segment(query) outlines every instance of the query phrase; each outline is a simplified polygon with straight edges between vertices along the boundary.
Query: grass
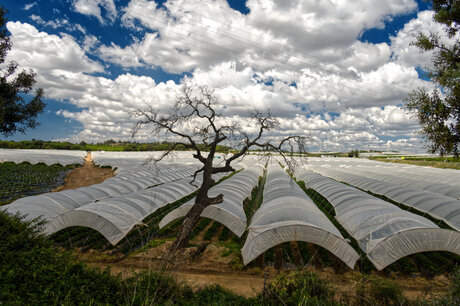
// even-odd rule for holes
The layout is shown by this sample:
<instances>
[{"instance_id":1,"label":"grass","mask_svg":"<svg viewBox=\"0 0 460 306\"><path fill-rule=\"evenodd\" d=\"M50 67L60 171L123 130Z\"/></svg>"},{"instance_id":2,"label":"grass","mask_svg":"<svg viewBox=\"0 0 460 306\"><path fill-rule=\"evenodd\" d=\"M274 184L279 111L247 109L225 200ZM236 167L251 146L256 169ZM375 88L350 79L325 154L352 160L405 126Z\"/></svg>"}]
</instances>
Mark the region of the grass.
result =
<instances>
[{"instance_id":1,"label":"grass","mask_svg":"<svg viewBox=\"0 0 460 306\"><path fill-rule=\"evenodd\" d=\"M225 250L222 255L223 257L227 257L231 255L232 254L239 254L240 252L241 246L239 243L232 241L221 241L216 244L225 248L226 248L226 252Z\"/></svg>"}]
</instances>

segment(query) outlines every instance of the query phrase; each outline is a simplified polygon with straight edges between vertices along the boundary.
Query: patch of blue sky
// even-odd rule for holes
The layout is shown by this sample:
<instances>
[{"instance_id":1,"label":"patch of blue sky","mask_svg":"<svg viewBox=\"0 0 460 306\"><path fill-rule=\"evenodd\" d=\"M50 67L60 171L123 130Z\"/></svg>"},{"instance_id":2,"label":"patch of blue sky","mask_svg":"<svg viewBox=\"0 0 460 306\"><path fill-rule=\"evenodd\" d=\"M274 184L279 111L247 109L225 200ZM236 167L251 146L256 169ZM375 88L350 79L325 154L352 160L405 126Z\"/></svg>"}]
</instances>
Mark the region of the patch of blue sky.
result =
<instances>
[{"instance_id":1,"label":"patch of blue sky","mask_svg":"<svg viewBox=\"0 0 460 306\"><path fill-rule=\"evenodd\" d=\"M245 15L249 14L250 10L249 9L246 5L246 0L227 0L229 6L235 10L236 10Z\"/></svg>"},{"instance_id":2,"label":"patch of blue sky","mask_svg":"<svg viewBox=\"0 0 460 306\"><path fill-rule=\"evenodd\" d=\"M103 77L109 79L114 80L121 75L130 73L129 74L137 76L143 76L152 78L157 84L162 82L173 81L177 84L180 84L181 82L186 76L190 77L193 75L189 72L186 72L178 74L170 73L165 71L160 67L151 67L144 65L136 67L132 67L126 68L119 66L121 65L104 63L105 67L104 72L92 73L91 75L98 77Z\"/></svg>"},{"instance_id":3,"label":"patch of blue sky","mask_svg":"<svg viewBox=\"0 0 460 306\"><path fill-rule=\"evenodd\" d=\"M428 73L425 68L419 67L417 67L415 68L418 74L418 77L423 80L427 81L431 81L431 80Z\"/></svg>"},{"instance_id":4,"label":"patch of blue sky","mask_svg":"<svg viewBox=\"0 0 460 306\"><path fill-rule=\"evenodd\" d=\"M393 16L384 21L384 28L372 28L362 32L358 39L363 42L376 43L380 43L384 42L391 45L390 37L396 35L404 26L408 22L412 19L416 18L418 12L430 9L431 5L427 2L423 0L417 0L418 10L403 15Z\"/></svg>"},{"instance_id":5,"label":"patch of blue sky","mask_svg":"<svg viewBox=\"0 0 460 306\"><path fill-rule=\"evenodd\" d=\"M303 112L305 112L309 111L309 109L307 105L302 103L293 103L294 106L299 109Z\"/></svg>"},{"instance_id":6,"label":"patch of blue sky","mask_svg":"<svg viewBox=\"0 0 460 306\"><path fill-rule=\"evenodd\" d=\"M18 5L18 0L4 0L4 5L9 11L7 16L9 21L19 21L29 23L36 27L39 31L43 31L49 34L59 35L63 32L67 33L78 39L83 39L85 34L78 30L76 25L81 25L86 34L90 34L98 38L102 44L110 45L112 43L124 47L132 44L134 35L142 36L138 32L129 30L121 24L120 19L116 19L112 23L106 16L103 8L101 13L104 25L94 16L86 16L75 11L69 3L61 1L35 1L40 5L34 5L28 10L24 9L26 5L35 2L20 0L23 3ZM57 27L53 27L47 23L63 19L69 22ZM117 9L124 7L130 2L128 0L116 1ZM30 17L33 15L40 18L43 22L35 20ZM117 14L122 14L119 10Z\"/></svg>"},{"instance_id":7,"label":"patch of blue sky","mask_svg":"<svg viewBox=\"0 0 460 306\"><path fill-rule=\"evenodd\" d=\"M17 141L34 139L47 140L51 141L66 138L79 132L84 128L81 123L77 121L57 114L58 110L66 110L70 112L78 112L83 110L83 109L71 104L50 99L45 99L46 107L44 112L37 117L38 121L40 125L36 128L27 130L25 134L17 133L14 135L9 137L5 137L0 134L0 140L12 140ZM25 99L30 100L31 96L26 96Z\"/></svg>"},{"instance_id":8,"label":"patch of blue sky","mask_svg":"<svg viewBox=\"0 0 460 306\"><path fill-rule=\"evenodd\" d=\"M378 134L379 139L386 142L390 141L395 142L402 139L408 140L407 139L406 137L396 136L390 136L383 134L379 133L381 134Z\"/></svg>"}]
</instances>

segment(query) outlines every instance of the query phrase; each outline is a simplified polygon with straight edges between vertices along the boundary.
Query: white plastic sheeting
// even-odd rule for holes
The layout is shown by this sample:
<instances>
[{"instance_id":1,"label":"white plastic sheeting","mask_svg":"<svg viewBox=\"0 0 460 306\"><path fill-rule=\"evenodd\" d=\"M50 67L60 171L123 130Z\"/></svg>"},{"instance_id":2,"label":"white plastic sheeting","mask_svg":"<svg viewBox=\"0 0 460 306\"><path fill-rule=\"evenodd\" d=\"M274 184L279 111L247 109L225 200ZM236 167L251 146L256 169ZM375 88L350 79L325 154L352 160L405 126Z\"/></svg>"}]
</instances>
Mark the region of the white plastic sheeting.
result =
<instances>
[{"instance_id":1,"label":"white plastic sheeting","mask_svg":"<svg viewBox=\"0 0 460 306\"><path fill-rule=\"evenodd\" d=\"M336 169L326 168L319 168L318 171L323 175L346 183L375 194L382 195L394 201L416 209L422 212L424 212L437 219L442 220L447 224L456 230L460 232L460 201L444 195L428 191L418 189L414 187L401 186L391 182L385 182L375 179L370 178L341 171L341 168Z\"/></svg>"},{"instance_id":2,"label":"white plastic sheeting","mask_svg":"<svg viewBox=\"0 0 460 306\"><path fill-rule=\"evenodd\" d=\"M358 243L360 247L379 271L404 256L420 252L431 251L449 251L460 255L460 233L452 230L441 229L432 222L423 217L401 209L390 203L374 197L364 192L313 172L306 170L298 173L297 178L304 181L307 187L312 189L319 193L331 203L335 210L337 220L344 228Z\"/></svg>"},{"instance_id":3,"label":"white plastic sheeting","mask_svg":"<svg viewBox=\"0 0 460 306\"><path fill-rule=\"evenodd\" d=\"M167 167L177 164L182 165L197 165L202 166L202 164L192 156L196 152L190 151L175 151L161 161L155 164L152 159L161 157L166 152L162 151L129 152L115 152L95 151L91 153L95 164L101 166L109 166L113 168L117 168L116 173L118 174L122 172L131 170L134 168L141 168L149 170L154 170L158 168ZM216 154L212 164L217 165L223 162L225 156L222 154ZM203 156L208 153L203 152Z\"/></svg>"},{"instance_id":4,"label":"white plastic sheeting","mask_svg":"<svg viewBox=\"0 0 460 306\"><path fill-rule=\"evenodd\" d=\"M341 158L313 158L309 160L309 169L321 173L321 169L339 169L344 172L363 176L385 182L391 183L397 185L415 188L440 194L460 200L460 171L452 169L443 169L391 163L387 163L361 159Z\"/></svg>"},{"instance_id":5,"label":"white plastic sheeting","mask_svg":"<svg viewBox=\"0 0 460 306\"><path fill-rule=\"evenodd\" d=\"M248 236L242 249L243 263L247 264L272 247L281 243L291 241L304 241L313 243L324 247L353 269L355 264L359 257L356 251L348 244L339 231L295 182L277 165L269 166L263 197L264 201L251 220Z\"/></svg>"},{"instance_id":6,"label":"white plastic sheeting","mask_svg":"<svg viewBox=\"0 0 460 306\"><path fill-rule=\"evenodd\" d=\"M61 214L68 212L87 204L107 198L120 196L140 191L150 186L186 177L192 175L196 169L192 167L185 167L182 169L178 168L174 168L169 172L154 173L150 172L152 176L144 176L135 178L123 177L118 178L116 177L108 179L102 183L93 185L89 187L85 187L57 192L47 193L40 195L21 198L7 205L0 207L1 209L13 214L19 213L25 216L25 220L30 220L40 217L46 222L50 222Z\"/></svg>"},{"instance_id":7,"label":"white plastic sheeting","mask_svg":"<svg viewBox=\"0 0 460 306\"><path fill-rule=\"evenodd\" d=\"M257 184L259 178L263 172L263 166L258 163L234 175L230 178L219 184L211 188L208 193L211 198L223 193L223 202L218 204L208 206L202 212L201 217L205 217L216 221L224 225L239 237L243 234L246 229L246 216L243 207L243 203L244 199L250 196L252 190ZM183 217L187 214L194 204L195 198L167 214L160 222L159 226L162 228L174 220Z\"/></svg>"},{"instance_id":8,"label":"white plastic sheeting","mask_svg":"<svg viewBox=\"0 0 460 306\"><path fill-rule=\"evenodd\" d=\"M67 227L76 226L80 226L89 227L99 232L111 243L115 245L129 233L129 231L137 225L142 225L142 220L160 208L168 204L176 201L197 190L197 186L201 183L201 175L196 177L195 184L190 184L191 177L184 178L174 182L170 182L121 197L110 198L88 204L60 215L50 222L46 224L44 231L48 234L54 233ZM221 178L223 174L214 176L217 179Z\"/></svg>"},{"instance_id":9,"label":"white plastic sheeting","mask_svg":"<svg viewBox=\"0 0 460 306\"><path fill-rule=\"evenodd\" d=\"M17 163L28 162L32 164L43 163L47 165L60 164L64 166L72 164L83 164L87 153L86 151L59 150L33 149L0 149L0 162L13 162Z\"/></svg>"}]
</instances>

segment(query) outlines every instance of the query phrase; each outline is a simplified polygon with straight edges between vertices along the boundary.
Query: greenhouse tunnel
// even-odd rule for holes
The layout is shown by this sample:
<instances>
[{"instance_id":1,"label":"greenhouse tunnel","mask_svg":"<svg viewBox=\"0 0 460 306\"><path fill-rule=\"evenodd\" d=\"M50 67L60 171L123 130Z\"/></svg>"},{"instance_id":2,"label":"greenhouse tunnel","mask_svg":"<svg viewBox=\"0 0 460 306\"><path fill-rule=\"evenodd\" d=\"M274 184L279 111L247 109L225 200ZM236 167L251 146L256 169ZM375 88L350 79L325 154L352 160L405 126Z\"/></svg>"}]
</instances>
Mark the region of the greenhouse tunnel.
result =
<instances>
[{"instance_id":1,"label":"greenhouse tunnel","mask_svg":"<svg viewBox=\"0 0 460 306\"><path fill-rule=\"evenodd\" d=\"M60 215L47 224L44 230L46 234L51 234L68 227L75 226L82 226L91 228L100 232L111 244L115 245L129 233L129 231L137 225L143 225L142 220L144 219L161 207L179 200L188 195L196 191L197 187L190 184L191 177L187 177L176 181L163 184L121 197L114 198L110 198L88 204ZM201 176L197 176L196 181L199 184L201 180Z\"/></svg>"},{"instance_id":2,"label":"greenhouse tunnel","mask_svg":"<svg viewBox=\"0 0 460 306\"><path fill-rule=\"evenodd\" d=\"M246 265L272 247L288 241L302 241L312 243L325 248L341 260L348 266L353 269L359 257L358 253L351 247L338 230L305 193L278 164L269 165L263 197L263 202L252 218L248 231L248 235L242 250L243 263Z\"/></svg>"},{"instance_id":3,"label":"greenhouse tunnel","mask_svg":"<svg viewBox=\"0 0 460 306\"><path fill-rule=\"evenodd\" d=\"M344 182L361 189L379 195L384 196L389 199L396 202L415 209L424 213L428 213L433 218L443 221L455 230L460 231L460 201L454 198L441 194L412 187L402 186L394 182L386 182L375 179L368 178L360 175L350 173L335 169L326 168L317 169L323 175L338 181ZM449 189L453 187L449 186Z\"/></svg>"},{"instance_id":4,"label":"greenhouse tunnel","mask_svg":"<svg viewBox=\"0 0 460 306\"><path fill-rule=\"evenodd\" d=\"M308 170L302 170L298 176L298 180L303 180L308 188L313 189L326 199L335 209L336 219L344 228L358 243L360 247L378 270L382 269L401 258L411 254L430 251L448 251L460 255L460 233L453 230L440 228L430 220L416 214L403 210L395 205L373 196L356 188L341 183Z\"/></svg>"}]
</instances>

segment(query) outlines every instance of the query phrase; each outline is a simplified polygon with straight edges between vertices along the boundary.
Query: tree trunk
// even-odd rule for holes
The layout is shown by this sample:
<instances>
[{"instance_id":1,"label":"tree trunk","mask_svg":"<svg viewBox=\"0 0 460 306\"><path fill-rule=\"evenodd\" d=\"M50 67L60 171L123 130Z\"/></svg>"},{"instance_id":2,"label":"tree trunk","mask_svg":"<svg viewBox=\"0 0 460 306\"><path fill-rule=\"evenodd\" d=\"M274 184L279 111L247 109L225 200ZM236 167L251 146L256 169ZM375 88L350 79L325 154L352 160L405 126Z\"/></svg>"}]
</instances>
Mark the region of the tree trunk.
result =
<instances>
[{"instance_id":1,"label":"tree trunk","mask_svg":"<svg viewBox=\"0 0 460 306\"><path fill-rule=\"evenodd\" d=\"M208 193L209 189L213 186L214 182L212 178L210 168L212 171L212 167L204 170L203 177L203 181L201 186L197 193L195 203L187 214L179 230L178 236L172 245L170 249L170 253L174 253L178 249L186 247L188 243L191 232L198 222L202 212L209 205L221 203L223 200L223 195L221 194L216 197L212 198L208 198Z\"/></svg>"},{"instance_id":2,"label":"tree trunk","mask_svg":"<svg viewBox=\"0 0 460 306\"><path fill-rule=\"evenodd\" d=\"M206 206L207 207L210 203L203 203L195 202L195 203L187 214L180 228L176 239L171 247L170 252L174 252L179 249L187 246L191 232L198 222L201 214Z\"/></svg>"}]
</instances>

